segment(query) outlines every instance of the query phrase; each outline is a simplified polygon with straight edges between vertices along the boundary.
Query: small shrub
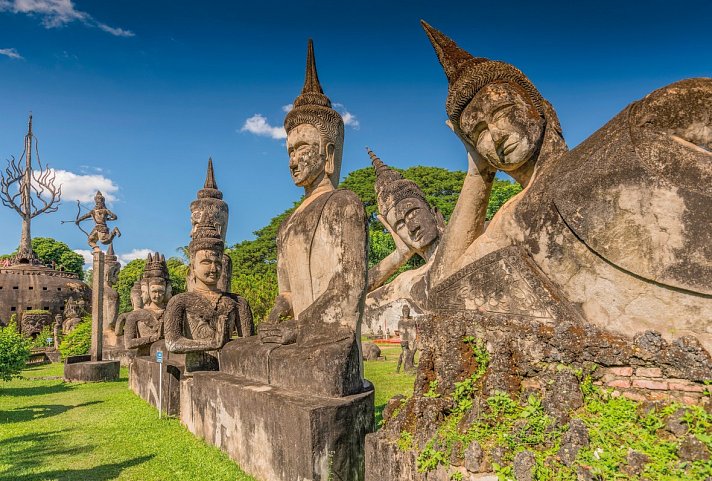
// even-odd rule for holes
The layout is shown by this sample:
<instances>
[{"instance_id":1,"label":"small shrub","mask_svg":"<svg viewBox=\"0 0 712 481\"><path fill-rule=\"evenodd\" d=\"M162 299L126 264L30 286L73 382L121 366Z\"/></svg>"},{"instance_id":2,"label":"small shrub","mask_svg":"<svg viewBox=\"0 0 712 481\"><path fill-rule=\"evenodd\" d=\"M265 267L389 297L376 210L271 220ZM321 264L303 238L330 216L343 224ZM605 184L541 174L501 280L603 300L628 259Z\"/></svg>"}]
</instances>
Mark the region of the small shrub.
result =
<instances>
[{"instance_id":1,"label":"small shrub","mask_svg":"<svg viewBox=\"0 0 712 481\"><path fill-rule=\"evenodd\" d=\"M59 346L59 350L64 358L71 356L88 354L91 347L91 336L92 326L91 319L86 316L81 323L77 324L73 330L64 336L63 340Z\"/></svg>"},{"instance_id":2,"label":"small shrub","mask_svg":"<svg viewBox=\"0 0 712 481\"><path fill-rule=\"evenodd\" d=\"M19 375L30 355L30 350L29 341L18 332L16 323L13 318L6 328L0 327L0 380L8 381L15 377L20 377Z\"/></svg>"},{"instance_id":3,"label":"small shrub","mask_svg":"<svg viewBox=\"0 0 712 481\"><path fill-rule=\"evenodd\" d=\"M47 340L49 338L54 338L53 329L51 326L44 326L38 335L34 339L30 340L31 344L30 347L34 349L39 348L43 348L48 347Z\"/></svg>"}]
</instances>

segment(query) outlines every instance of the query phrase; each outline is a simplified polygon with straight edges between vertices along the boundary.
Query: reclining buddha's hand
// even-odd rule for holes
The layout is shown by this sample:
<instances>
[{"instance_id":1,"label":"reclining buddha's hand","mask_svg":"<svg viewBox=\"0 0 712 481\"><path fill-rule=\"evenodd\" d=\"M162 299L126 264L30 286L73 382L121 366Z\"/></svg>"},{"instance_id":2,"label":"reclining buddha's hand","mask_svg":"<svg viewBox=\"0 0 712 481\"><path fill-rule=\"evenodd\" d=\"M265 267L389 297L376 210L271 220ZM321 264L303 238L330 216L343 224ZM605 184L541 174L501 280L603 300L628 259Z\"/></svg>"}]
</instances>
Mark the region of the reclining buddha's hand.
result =
<instances>
[{"instance_id":1,"label":"reclining buddha's hand","mask_svg":"<svg viewBox=\"0 0 712 481\"><path fill-rule=\"evenodd\" d=\"M468 137L448 119L445 124L456 134L463 144L467 151L469 168L472 172L472 169L484 176L488 174L493 176L497 171L486 159L485 157L481 155Z\"/></svg>"}]
</instances>

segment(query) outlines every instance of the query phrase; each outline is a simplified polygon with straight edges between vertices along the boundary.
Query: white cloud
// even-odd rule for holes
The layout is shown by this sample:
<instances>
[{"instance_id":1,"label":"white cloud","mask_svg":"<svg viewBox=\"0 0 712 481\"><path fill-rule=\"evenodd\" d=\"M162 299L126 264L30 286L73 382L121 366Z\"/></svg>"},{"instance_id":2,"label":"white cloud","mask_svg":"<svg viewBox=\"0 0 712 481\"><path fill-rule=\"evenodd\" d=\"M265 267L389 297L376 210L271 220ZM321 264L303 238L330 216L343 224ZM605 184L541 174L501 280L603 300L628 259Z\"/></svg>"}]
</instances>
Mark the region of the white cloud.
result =
<instances>
[{"instance_id":1,"label":"white cloud","mask_svg":"<svg viewBox=\"0 0 712 481\"><path fill-rule=\"evenodd\" d=\"M93 18L90 14L76 9L71 0L0 0L0 11L8 11L30 15L36 15L40 17L43 26L48 29L61 27L73 22L78 21L85 25L101 29L101 30L116 36L129 37L134 36L134 33L128 30L109 26Z\"/></svg>"},{"instance_id":2,"label":"white cloud","mask_svg":"<svg viewBox=\"0 0 712 481\"><path fill-rule=\"evenodd\" d=\"M349 126L356 130L360 129L360 124L356 116L348 111L346 109L344 105L340 103L334 103L333 105L336 110L340 113L343 119L345 126Z\"/></svg>"},{"instance_id":3,"label":"white cloud","mask_svg":"<svg viewBox=\"0 0 712 481\"><path fill-rule=\"evenodd\" d=\"M107 202L111 203L117 199L116 195L118 192L119 188L114 181L102 175L96 174L78 174L63 170L54 170L55 176L55 185L62 185L62 199L68 201L93 202L94 196L97 190L101 191Z\"/></svg>"},{"instance_id":4,"label":"white cloud","mask_svg":"<svg viewBox=\"0 0 712 481\"><path fill-rule=\"evenodd\" d=\"M84 260L85 270L90 269L92 268L93 260L93 255L91 250L85 249L75 249L74 252L82 256Z\"/></svg>"},{"instance_id":5,"label":"white cloud","mask_svg":"<svg viewBox=\"0 0 712 481\"><path fill-rule=\"evenodd\" d=\"M15 48L7 48L3 49L0 49L0 55L3 55L13 59L23 59L23 58Z\"/></svg>"},{"instance_id":6,"label":"white cloud","mask_svg":"<svg viewBox=\"0 0 712 481\"><path fill-rule=\"evenodd\" d=\"M287 113L291 111L294 107L292 103L285 105L281 108L283 112Z\"/></svg>"},{"instance_id":7,"label":"white cloud","mask_svg":"<svg viewBox=\"0 0 712 481\"><path fill-rule=\"evenodd\" d=\"M128 253L118 254L118 259L123 266L133 260L140 259L146 259L148 255L154 252L150 249L144 248L142 249L134 249Z\"/></svg>"},{"instance_id":8,"label":"white cloud","mask_svg":"<svg viewBox=\"0 0 712 481\"><path fill-rule=\"evenodd\" d=\"M271 126L263 115L259 114L255 114L255 115L247 119L240 131L243 132L248 132L260 136L265 136L270 137L273 139L285 139L287 136L285 129L282 127Z\"/></svg>"}]
</instances>

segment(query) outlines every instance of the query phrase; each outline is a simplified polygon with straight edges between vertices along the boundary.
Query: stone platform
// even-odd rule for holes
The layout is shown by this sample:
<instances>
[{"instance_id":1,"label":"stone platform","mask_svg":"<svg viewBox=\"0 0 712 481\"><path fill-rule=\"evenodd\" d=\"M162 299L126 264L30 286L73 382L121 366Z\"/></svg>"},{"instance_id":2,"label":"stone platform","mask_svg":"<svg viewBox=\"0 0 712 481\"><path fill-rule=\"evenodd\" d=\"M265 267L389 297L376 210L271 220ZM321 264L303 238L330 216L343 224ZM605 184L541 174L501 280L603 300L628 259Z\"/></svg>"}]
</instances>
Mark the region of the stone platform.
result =
<instances>
[{"instance_id":1,"label":"stone platform","mask_svg":"<svg viewBox=\"0 0 712 481\"><path fill-rule=\"evenodd\" d=\"M91 361L89 356L72 356L66 359L64 367L64 380L68 382L95 382L114 381L119 379L120 364L119 361Z\"/></svg>"},{"instance_id":2,"label":"stone platform","mask_svg":"<svg viewBox=\"0 0 712 481\"><path fill-rule=\"evenodd\" d=\"M374 391L371 384L364 393L340 398L318 397L271 386L218 372L196 372L191 379L181 381L181 420L191 432L223 450L248 473L264 481L318 481L337 480L360 481L364 480L364 436L374 430Z\"/></svg>"},{"instance_id":3,"label":"stone platform","mask_svg":"<svg viewBox=\"0 0 712 481\"><path fill-rule=\"evenodd\" d=\"M153 357L144 356L134 358L129 367L129 388L140 397L150 404L158 409L159 403L160 383L159 385L161 364L155 361ZM162 362L163 376L163 412L168 415L175 416L180 416L180 388L183 377L183 368L170 360Z\"/></svg>"}]
</instances>

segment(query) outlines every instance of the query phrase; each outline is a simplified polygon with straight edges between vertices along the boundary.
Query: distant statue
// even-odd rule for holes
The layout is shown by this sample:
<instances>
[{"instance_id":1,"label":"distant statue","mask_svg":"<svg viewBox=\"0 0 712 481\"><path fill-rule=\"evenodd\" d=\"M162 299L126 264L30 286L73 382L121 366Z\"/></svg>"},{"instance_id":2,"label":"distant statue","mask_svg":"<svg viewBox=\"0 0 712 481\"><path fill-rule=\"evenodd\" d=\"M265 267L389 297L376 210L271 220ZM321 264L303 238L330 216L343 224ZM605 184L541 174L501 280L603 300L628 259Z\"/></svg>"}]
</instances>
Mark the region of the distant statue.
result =
<instances>
[{"instance_id":1,"label":"distant statue","mask_svg":"<svg viewBox=\"0 0 712 481\"><path fill-rule=\"evenodd\" d=\"M400 372L401 365L403 365L404 372L411 374L415 372L415 365L414 360L417 348L416 343L416 322L411 316L410 309L407 305L402 308L402 315L399 321L398 326L401 341L400 344L402 349L397 364L396 373Z\"/></svg>"},{"instance_id":2,"label":"distant statue","mask_svg":"<svg viewBox=\"0 0 712 481\"><path fill-rule=\"evenodd\" d=\"M279 293L268 319L259 326L259 338L233 341L221 353L221 370L264 383L307 393L338 397L364 392L359 344L363 305L366 289L367 251L366 219L363 204L353 192L336 188L339 181L343 147L344 125L340 114L333 109L319 82L311 40L308 46L306 77L302 93L294 100L294 108L286 115L285 124L290 173L294 184L305 189L305 195L300 205L280 226L277 241L277 265Z\"/></svg>"},{"instance_id":3,"label":"distant statue","mask_svg":"<svg viewBox=\"0 0 712 481\"><path fill-rule=\"evenodd\" d=\"M121 266L114 252L113 244L110 244L104 259L104 300L103 305L104 309L103 313L104 317L103 321L106 326L110 326L115 325L118 314L119 306L119 295L117 291L114 287L118 280L118 276Z\"/></svg>"},{"instance_id":4,"label":"distant statue","mask_svg":"<svg viewBox=\"0 0 712 481\"><path fill-rule=\"evenodd\" d=\"M150 346L163 337L163 321L166 305L172 295L168 269L163 255L157 253L148 255L141 282L146 288L148 296L147 302L140 308L136 309L127 315L123 335L125 349L137 349L137 356L150 355ZM140 297L134 300L140 302Z\"/></svg>"},{"instance_id":5,"label":"distant statue","mask_svg":"<svg viewBox=\"0 0 712 481\"><path fill-rule=\"evenodd\" d=\"M379 213L378 218L391 235L396 246L395 250L380 262L368 271L368 291L364 319L365 324L370 327L371 332L378 326L395 318L405 305L422 315L426 301L424 280L435 256L445 225L444 219L441 213L429 205L423 192L415 182L403 178L400 173L386 165L372 151L368 150L376 175L375 188ZM403 272L390 282L386 283L413 255L418 255L426 261L423 266Z\"/></svg>"},{"instance_id":6,"label":"distant statue","mask_svg":"<svg viewBox=\"0 0 712 481\"><path fill-rule=\"evenodd\" d=\"M54 350L58 349L61 341L62 330L63 320L62 314L55 314L55 322L53 328L53 332Z\"/></svg>"},{"instance_id":7,"label":"distant statue","mask_svg":"<svg viewBox=\"0 0 712 481\"><path fill-rule=\"evenodd\" d=\"M130 292L130 300L132 307L132 311L126 312L118 315L114 325L109 325L109 327L114 333L116 337L120 337L124 335L124 331L127 318L130 313L137 310L142 309L145 305L149 303L150 299L148 295L148 289L143 280L139 278L133 285Z\"/></svg>"},{"instance_id":8,"label":"distant statue","mask_svg":"<svg viewBox=\"0 0 712 481\"><path fill-rule=\"evenodd\" d=\"M75 222L78 226L83 220L91 219L96 223L88 236L88 243L94 251L99 249L98 242L106 245L111 244L115 237L121 237L121 232L115 226L111 232L106 222L115 221L119 218L115 214L105 206L105 199L101 192L98 190L94 198L95 202L95 207L87 213L79 217Z\"/></svg>"},{"instance_id":9,"label":"distant statue","mask_svg":"<svg viewBox=\"0 0 712 481\"><path fill-rule=\"evenodd\" d=\"M217 370L219 365L217 352L229 341L233 333L240 337L253 335L254 331L252 313L248 304L244 298L221 289L220 282L223 269L224 249L223 234L225 226L219 231L214 222L195 224L189 246L191 276L188 291L172 297L168 303L164 315L165 346L170 353L185 354L185 374L190 376L193 371L202 370Z\"/></svg>"},{"instance_id":10,"label":"distant statue","mask_svg":"<svg viewBox=\"0 0 712 481\"><path fill-rule=\"evenodd\" d=\"M82 320L82 316L86 315L86 310L84 300L80 298L78 299L69 298L65 303L63 313L64 323L63 321L62 331L65 335L72 331Z\"/></svg>"},{"instance_id":11,"label":"distant statue","mask_svg":"<svg viewBox=\"0 0 712 481\"><path fill-rule=\"evenodd\" d=\"M712 350L712 276L711 185L712 181L712 78L683 80L657 90L629 106L571 152L567 150L555 112L527 78L516 68L506 63L473 57L440 32L424 25L450 83L446 107L450 125L467 149L469 167L463 188L428 275L429 287L428 301L434 309L461 309L524 315L550 322L561 318L561 306L593 324L629 336L645 330L657 330L668 338L686 335L696 336L707 350ZM525 188L501 208L483 233L483 222L491 186L496 171L506 171Z\"/></svg>"}]
</instances>

